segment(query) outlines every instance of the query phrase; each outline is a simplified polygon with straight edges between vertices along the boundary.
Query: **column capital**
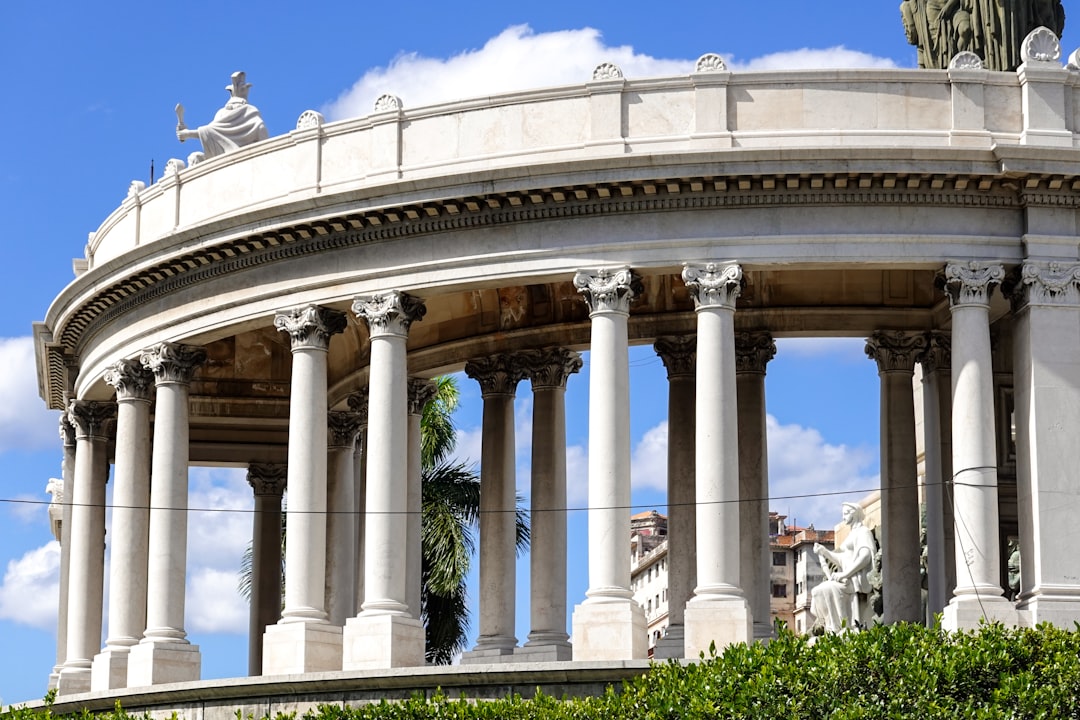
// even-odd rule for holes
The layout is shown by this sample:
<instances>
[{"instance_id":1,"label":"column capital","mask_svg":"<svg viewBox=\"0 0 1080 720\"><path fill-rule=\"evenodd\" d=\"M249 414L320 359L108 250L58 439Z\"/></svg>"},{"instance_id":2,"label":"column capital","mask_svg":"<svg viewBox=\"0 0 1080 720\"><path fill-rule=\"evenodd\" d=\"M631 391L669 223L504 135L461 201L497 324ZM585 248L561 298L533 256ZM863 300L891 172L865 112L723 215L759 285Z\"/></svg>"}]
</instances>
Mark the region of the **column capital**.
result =
<instances>
[{"instance_id":1,"label":"column capital","mask_svg":"<svg viewBox=\"0 0 1080 720\"><path fill-rule=\"evenodd\" d=\"M685 264L682 273L682 278L694 300L696 310L707 308L720 308L734 310L737 297L740 295L744 282L742 267L737 264L706 263L702 265Z\"/></svg>"},{"instance_id":2,"label":"column capital","mask_svg":"<svg viewBox=\"0 0 1080 720\"><path fill-rule=\"evenodd\" d=\"M485 357L476 358L465 363L464 370L467 376L479 382L483 398L492 395L514 395L518 382L525 377L525 367L521 357L517 354L498 354Z\"/></svg>"},{"instance_id":3,"label":"column capital","mask_svg":"<svg viewBox=\"0 0 1080 720\"><path fill-rule=\"evenodd\" d=\"M345 411L329 411L327 415L328 431L328 448L334 449L347 448L352 448L361 429L360 417L357 413Z\"/></svg>"},{"instance_id":4,"label":"column capital","mask_svg":"<svg viewBox=\"0 0 1080 720\"><path fill-rule=\"evenodd\" d=\"M368 403L369 391L365 388L350 394L347 398L347 403L350 410L358 416L360 427L365 428L368 424Z\"/></svg>"},{"instance_id":5,"label":"column capital","mask_svg":"<svg viewBox=\"0 0 1080 720\"><path fill-rule=\"evenodd\" d=\"M305 349L324 350L328 349L331 336L343 332L347 323L345 313L317 305L307 305L277 312L274 319L274 325L277 330L287 333L290 337L292 351Z\"/></svg>"},{"instance_id":6,"label":"column capital","mask_svg":"<svg viewBox=\"0 0 1080 720\"><path fill-rule=\"evenodd\" d=\"M207 355L205 348L170 342L163 342L143 351L140 357L141 364L153 372L156 384L190 384L196 369L206 361Z\"/></svg>"},{"instance_id":7,"label":"column capital","mask_svg":"<svg viewBox=\"0 0 1080 720\"><path fill-rule=\"evenodd\" d=\"M952 308L961 305L988 305L993 286L1001 283L1005 276L1004 267L999 264L991 264L972 261L966 263L951 263L946 265L938 281L948 296Z\"/></svg>"},{"instance_id":8,"label":"column capital","mask_svg":"<svg viewBox=\"0 0 1080 720\"><path fill-rule=\"evenodd\" d=\"M666 336L657 338L654 343L654 349L667 370L667 375L669 380L679 377L695 377L696 371L696 351L697 339L695 334L676 336Z\"/></svg>"},{"instance_id":9,"label":"column capital","mask_svg":"<svg viewBox=\"0 0 1080 720\"><path fill-rule=\"evenodd\" d=\"M776 344L770 332L758 330L760 331L741 331L735 333L735 343L736 373L743 373L766 374L765 366L776 355Z\"/></svg>"},{"instance_id":10,"label":"column capital","mask_svg":"<svg viewBox=\"0 0 1080 720\"><path fill-rule=\"evenodd\" d=\"M1080 264L1066 264L1054 262L1038 262L1026 261L1002 288L1010 297L1015 311L1031 305L1070 306L1080 306Z\"/></svg>"},{"instance_id":11,"label":"column capital","mask_svg":"<svg viewBox=\"0 0 1080 720\"><path fill-rule=\"evenodd\" d=\"M413 378L409 377L407 385L407 393L408 415L422 415L424 408L434 397L437 391L437 387L434 382L429 379L423 378Z\"/></svg>"},{"instance_id":12,"label":"column capital","mask_svg":"<svg viewBox=\"0 0 1080 720\"><path fill-rule=\"evenodd\" d=\"M386 293L355 297L351 308L358 318L362 319L368 327L370 337L389 336L407 337L411 323L421 320L426 313L426 306L420 298L398 291L392 291Z\"/></svg>"},{"instance_id":13,"label":"column capital","mask_svg":"<svg viewBox=\"0 0 1080 720\"><path fill-rule=\"evenodd\" d=\"M533 390L556 388L565 388L569 375L579 372L583 364L580 353L563 348L548 348L550 349L522 351L519 355L524 372L524 376L530 379Z\"/></svg>"},{"instance_id":14,"label":"column capital","mask_svg":"<svg viewBox=\"0 0 1080 720\"><path fill-rule=\"evenodd\" d=\"M104 381L116 390L116 397L119 402L128 400L149 402L151 400L155 377L153 372L137 360L127 359L122 359L107 368L104 374Z\"/></svg>"},{"instance_id":15,"label":"column capital","mask_svg":"<svg viewBox=\"0 0 1080 720\"><path fill-rule=\"evenodd\" d=\"M590 315L605 313L629 314L630 303L644 290L639 276L633 272L629 266L617 268L601 268L595 271L580 270L575 273L573 280L574 285L582 296L589 308Z\"/></svg>"},{"instance_id":16,"label":"column capital","mask_svg":"<svg viewBox=\"0 0 1080 720\"><path fill-rule=\"evenodd\" d=\"M74 448L76 442L75 433L75 427L71 424L66 411L60 414L59 421L59 435L65 448Z\"/></svg>"},{"instance_id":17,"label":"column capital","mask_svg":"<svg viewBox=\"0 0 1080 720\"><path fill-rule=\"evenodd\" d=\"M927 344L923 353L919 357L917 361L923 365L924 375L940 370L951 368L951 335L945 331L935 330L927 333Z\"/></svg>"},{"instance_id":18,"label":"column capital","mask_svg":"<svg viewBox=\"0 0 1080 720\"><path fill-rule=\"evenodd\" d=\"M868 357L877 363L879 373L900 372L913 373L915 364L927 346L927 337L925 333L902 331L876 331L867 339L865 350Z\"/></svg>"},{"instance_id":19,"label":"column capital","mask_svg":"<svg viewBox=\"0 0 1080 720\"><path fill-rule=\"evenodd\" d=\"M259 463L253 463L248 466L247 480L253 489L255 496L274 496L281 497L286 487L287 481L287 465L283 464Z\"/></svg>"},{"instance_id":20,"label":"column capital","mask_svg":"<svg viewBox=\"0 0 1080 720\"><path fill-rule=\"evenodd\" d=\"M107 440L114 431L114 422L117 412L117 404L110 402L76 400L70 400L66 413L69 423L73 426L76 439L88 439Z\"/></svg>"}]
</instances>

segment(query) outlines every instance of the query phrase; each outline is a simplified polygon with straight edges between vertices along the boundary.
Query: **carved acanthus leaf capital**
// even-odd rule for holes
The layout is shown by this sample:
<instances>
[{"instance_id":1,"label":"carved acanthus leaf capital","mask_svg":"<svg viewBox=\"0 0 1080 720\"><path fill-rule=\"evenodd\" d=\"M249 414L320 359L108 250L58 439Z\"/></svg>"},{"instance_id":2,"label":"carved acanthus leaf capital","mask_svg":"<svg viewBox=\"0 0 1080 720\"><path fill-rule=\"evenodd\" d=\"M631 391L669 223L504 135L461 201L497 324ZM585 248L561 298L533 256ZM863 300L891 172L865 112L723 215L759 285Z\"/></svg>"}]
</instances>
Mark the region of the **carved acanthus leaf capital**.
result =
<instances>
[{"instance_id":1,"label":"carved acanthus leaf capital","mask_svg":"<svg viewBox=\"0 0 1080 720\"><path fill-rule=\"evenodd\" d=\"M928 340L925 333L902 331L875 331L867 341L865 350L868 357L877 363L879 373L894 372L902 372L913 373L915 364L926 348Z\"/></svg>"},{"instance_id":2,"label":"carved acanthus leaf capital","mask_svg":"<svg viewBox=\"0 0 1080 720\"><path fill-rule=\"evenodd\" d=\"M549 348L551 349L522 351L518 355L520 364L524 372L524 376L530 379L533 390L552 388L565 388L568 376L579 371L584 363L579 353L563 348Z\"/></svg>"},{"instance_id":3,"label":"carved acanthus leaf capital","mask_svg":"<svg viewBox=\"0 0 1080 720\"><path fill-rule=\"evenodd\" d=\"M437 386L432 380L424 378L409 378L407 384L407 392L408 414L413 415L422 415L425 407L434 397L437 391Z\"/></svg>"},{"instance_id":4,"label":"carved acanthus leaf capital","mask_svg":"<svg viewBox=\"0 0 1080 720\"><path fill-rule=\"evenodd\" d=\"M274 319L275 328L290 335L292 351L303 349L328 350L331 335L345 331L347 322L345 314L339 311L315 305L308 305L279 312Z\"/></svg>"},{"instance_id":5,"label":"carved acanthus leaf capital","mask_svg":"<svg viewBox=\"0 0 1080 720\"><path fill-rule=\"evenodd\" d=\"M486 397L490 395L514 395L518 382L525 377L525 368L518 354L501 354L478 358L466 362L464 369L467 376L478 381L481 387L482 396Z\"/></svg>"},{"instance_id":6,"label":"carved acanthus leaf capital","mask_svg":"<svg viewBox=\"0 0 1080 720\"><path fill-rule=\"evenodd\" d=\"M115 403L94 401L72 400L69 404L66 412L69 423L75 428L75 435L77 439L96 439L101 440L108 439L114 431L114 423L117 412L117 407Z\"/></svg>"},{"instance_id":7,"label":"carved acanthus leaf capital","mask_svg":"<svg viewBox=\"0 0 1080 720\"><path fill-rule=\"evenodd\" d=\"M989 264L972 261L966 264L954 263L946 265L939 281L949 298L951 308L960 305L988 305L993 286L1001 283L1005 276L1004 267L999 264Z\"/></svg>"},{"instance_id":8,"label":"carved acanthus leaf capital","mask_svg":"<svg viewBox=\"0 0 1080 720\"><path fill-rule=\"evenodd\" d=\"M771 334L767 331L744 331L735 333L736 373L747 373L766 374L766 365L776 354L776 344Z\"/></svg>"},{"instance_id":9,"label":"carved acanthus leaf capital","mask_svg":"<svg viewBox=\"0 0 1080 720\"><path fill-rule=\"evenodd\" d=\"M116 390L117 401L131 400L142 401L151 401L154 384L154 373L138 361L130 359L122 359L107 368L104 374L104 381Z\"/></svg>"},{"instance_id":10,"label":"carved acanthus leaf capital","mask_svg":"<svg viewBox=\"0 0 1080 720\"><path fill-rule=\"evenodd\" d=\"M177 343L163 342L143 351L140 357L141 364L153 372L156 384L189 384L193 377L195 370L207 360L207 353L204 348Z\"/></svg>"},{"instance_id":11,"label":"carved acanthus leaf capital","mask_svg":"<svg viewBox=\"0 0 1080 720\"><path fill-rule=\"evenodd\" d=\"M347 399L347 403L350 410L358 416L361 428L368 426L368 406L369 390L365 388L349 395Z\"/></svg>"},{"instance_id":12,"label":"carved acanthus leaf capital","mask_svg":"<svg viewBox=\"0 0 1080 720\"><path fill-rule=\"evenodd\" d=\"M283 464L261 463L253 463L248 467L247 479L256 496L267 495L281 497L286 488L287 480L287 466Z\"/></svg>"},{"instance_id":13,"label":"carved acanthus leaf capital","mask_svg":"<svg viewBox=\"0 0 1080 720\"><path fill-rule=\"evenodd\" d=\"M709 308L735 309L736 300L741 293L744 283L742 268L737 264L708 263L703 265L685 264L682 273L682 278L694 301L696 309Z\"/></svg>"},{"instance_id":14,"label":"carved acanthus leaf capital","mask_svg":"<svg viewBox=\"0 0 1080 720\"><path fill-rule=\"evenodd\" d=\"M930 332L927 336L927 344L923 353L919 356L918 360L923 366L924 375L940 370L951 368L951 336L945 332L936 330Z\"/></svg>"},{"instance_id":15,"label":"carved acanthus leaf capital","mask_svg":"<svg viewBox=\"0 0 1080 720\"><path fill-rule=\"evenodd\" d=\"M345 411L329 411L327 415L328 431L328 448L352 448L361 429L360 419L357 413Z\"/></svg>"},{"instance_id":16,"label":"carved acanthus leaf capital","mask_svg":"<svg viewBox=\"0 0 1080 720\"><path fill-rule=\"evenodd\" d=\"M386 293L355 298L351 310L368 325L370 337L387 336L407 337L411 323L421 320L426 313L426 307L421 299L399 291L392 291Z\"/></svg>"},{"instance_id":17,"label":"carved acanthus leaf capital","mask_svg":"<svg viewBox=\"0 0 1080 720\"><path fill-rule=\"evenodd\" d=\"M600 313L615 313L628 314L631 302L644 290L639 276L628 267L620 268L602 268L594 272L579 271L574 275L573 283L589 307L590 315Z\"/></svg>"},{"instance_id":18,"label":"carved acanthus leaf capital","mask_svg":"<svg viewBox=\"0 0 1080 720\"><path fill-rule=\"evenodd\" d=\"M658 337L654 343L654 349L666 368L669 381L674 378L681 377L694 377L696 372L696 335Z\"/></svg>"},{"instance_id":19,"label":"carved acanthus leaf capital","mask_svg":"<svg viewBox=\"0 0 1080 720\"><path fill-rule=\"evenodd\" d=\"M64 446L68 448L73 448L75 444L75 429L69 419L66 411L61 413L59 420L59 434Z\"/></svg>"},{"instance_id":20,"label":"carved acanthus leaf capital","mask_svg":"<svg viewBox=\"0 0 1080 720\"><path fill-rule=\"evenodd\" d=\"M1014 274L1009 294L1016 309L1029 305L1039 305L1074 306L1080 304L1080 264L1070 264L1025 262L1020 269L1018 279Z\"/></svg>"}]
</instances>

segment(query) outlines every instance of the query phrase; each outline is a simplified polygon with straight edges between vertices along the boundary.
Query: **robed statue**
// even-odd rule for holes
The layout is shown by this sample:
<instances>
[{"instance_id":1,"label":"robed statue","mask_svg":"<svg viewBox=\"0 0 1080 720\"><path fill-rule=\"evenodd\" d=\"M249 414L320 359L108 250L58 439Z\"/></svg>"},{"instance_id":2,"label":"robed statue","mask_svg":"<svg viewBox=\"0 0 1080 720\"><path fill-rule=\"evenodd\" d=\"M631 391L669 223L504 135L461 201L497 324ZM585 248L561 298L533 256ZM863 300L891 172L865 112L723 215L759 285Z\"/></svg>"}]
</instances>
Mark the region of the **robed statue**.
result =
<instances>
[{"instance_id":1,"label":"robed statue","mask_svg":"<svg viewBox=\"0 0 1080 720\"><path fill-rule=\"evenodd\" d=\"M1013 71L1022 63L1021 46L1028 34L1040 27L1046 27L1060 38L1064 30L1065 16L1062 0L904 0L899 7L908 42L918 48L918 65L924 68L945 69L956 54L966 51L974 53L982 59L984 69Z\"/></svg>"},{"instance_id":2,"label":"robed statue","mask_svg":"<svg viewBox=\"0 0 1080 720\"><path fill-rule=\"evenodd\" d=\"M813 549L823 570L825 580L811 591L811 612L823 626L826 632L839 633L857 629L867 624L872 611L868 604L872 589L870 576L874 568L876 544L871 530L863 524L864 512L859 505L852 503L842 503L842 520L849 528L848 534L835 552L816 542Z\"/></svg>"},{"instance_id":3,"label":"robed statue","mask_svg":"<svg viewBox=\"0 0 1080 720\"><path fill-rule=\"evenodd\" d=\"M180 104L176 105L177 122L176 136L182 142L189 139L197 139L201 142L206 159L268 138L268 132L258 109L248 102L248 94L252 85L246 82L245 72L234 72L231 77L231 83L225 87L231 96L224 107L217 111L212 121L206 125L190 130L184 122L184 107Z\"/></svg>"}]
</instances>

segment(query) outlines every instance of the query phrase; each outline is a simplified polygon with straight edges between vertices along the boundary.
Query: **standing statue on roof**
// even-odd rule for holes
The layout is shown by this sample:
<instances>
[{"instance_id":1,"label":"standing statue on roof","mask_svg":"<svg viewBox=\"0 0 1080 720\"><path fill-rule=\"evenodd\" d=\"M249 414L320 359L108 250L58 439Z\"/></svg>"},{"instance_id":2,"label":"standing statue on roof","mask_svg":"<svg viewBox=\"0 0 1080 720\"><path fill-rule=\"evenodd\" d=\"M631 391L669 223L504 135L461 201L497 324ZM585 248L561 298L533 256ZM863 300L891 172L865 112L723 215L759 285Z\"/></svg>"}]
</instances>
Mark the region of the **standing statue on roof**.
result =
<instances>
[{"instance_id":1,"label":"standing statue on roof","mask_svg":"<svg viewBox=\"0 0 1080 720\"><path fill-rule=\"evenodd\" d=\"M175 107L178 121L176 133L179 140L197 139L201 142L206 158L211 158L268 138L268 131L257 108L247 102L248 94L252 85L246 82L246 76L243 71L232 73L231 84L225 88L230 94L230 98L222 109L218 110L210 123L195 129L189 129L184 122L184 108L180 103Z\"/></svg>"}]
</instances>

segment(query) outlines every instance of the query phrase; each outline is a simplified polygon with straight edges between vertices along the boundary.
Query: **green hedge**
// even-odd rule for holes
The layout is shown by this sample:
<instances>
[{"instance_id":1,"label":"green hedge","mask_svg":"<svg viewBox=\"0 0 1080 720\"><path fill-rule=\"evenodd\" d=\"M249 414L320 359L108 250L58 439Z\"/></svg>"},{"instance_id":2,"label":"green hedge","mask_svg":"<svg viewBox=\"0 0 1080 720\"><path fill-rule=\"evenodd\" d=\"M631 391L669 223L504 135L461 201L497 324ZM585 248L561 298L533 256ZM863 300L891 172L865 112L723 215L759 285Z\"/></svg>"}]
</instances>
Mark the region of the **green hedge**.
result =
<instances>
[{"instance_id":1,"label":"green hedge","mask_svg":"<svg viewBox=\"0 0 1080 720\"><path fill-rule=\"evenodd\" d=\"M598 697L563 700L541 695L528 699L517 697L477 703L441 696L347 708L324 706L305 715L305 720L461 720L500 719L584 720L713 718L812 719L852 720L862 718L1080 718L1080 625L1072 632L1045 625L1035 629L1009 629L990 624L975 632L953 634L901 623L849 635L820 637L813 643L786 631L769 644L735 645L700 663L656 663L648 673ZM46 720L47 711L16 710L0 715L0 720ZM112 720L130 720L118 709Z\"/></svg>"}]
</instances>

